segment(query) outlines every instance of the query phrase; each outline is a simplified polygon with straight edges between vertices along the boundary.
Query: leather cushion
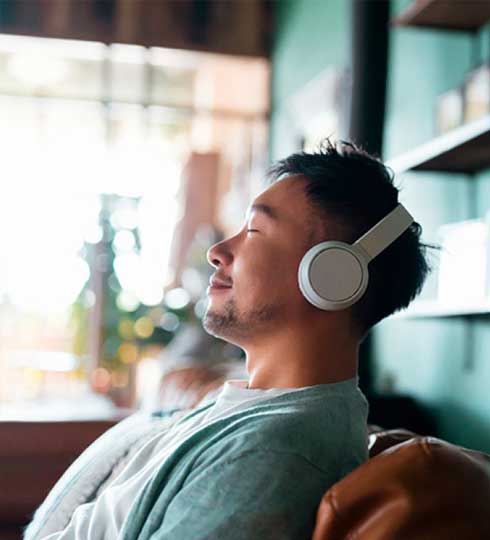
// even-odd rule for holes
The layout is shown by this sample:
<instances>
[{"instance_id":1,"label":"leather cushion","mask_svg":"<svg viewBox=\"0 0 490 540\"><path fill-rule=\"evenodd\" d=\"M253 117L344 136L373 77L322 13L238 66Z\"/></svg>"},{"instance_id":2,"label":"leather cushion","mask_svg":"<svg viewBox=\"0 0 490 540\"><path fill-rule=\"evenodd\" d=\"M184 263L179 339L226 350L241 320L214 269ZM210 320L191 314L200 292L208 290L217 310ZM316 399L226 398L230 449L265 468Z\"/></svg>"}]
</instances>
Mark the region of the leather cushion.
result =
<instances>
[{"instance_id":1,"label":"leather cushion","mask_svg":"<svg viewBox=\"0 0 490 540\"><path fill-rule=\"evenodd\" d=\"M432 437L415 437L382 451L330 488L323 497L318 510L313 540L490 540L490 456L456 446Z\"/></svg>"}]
</instances>

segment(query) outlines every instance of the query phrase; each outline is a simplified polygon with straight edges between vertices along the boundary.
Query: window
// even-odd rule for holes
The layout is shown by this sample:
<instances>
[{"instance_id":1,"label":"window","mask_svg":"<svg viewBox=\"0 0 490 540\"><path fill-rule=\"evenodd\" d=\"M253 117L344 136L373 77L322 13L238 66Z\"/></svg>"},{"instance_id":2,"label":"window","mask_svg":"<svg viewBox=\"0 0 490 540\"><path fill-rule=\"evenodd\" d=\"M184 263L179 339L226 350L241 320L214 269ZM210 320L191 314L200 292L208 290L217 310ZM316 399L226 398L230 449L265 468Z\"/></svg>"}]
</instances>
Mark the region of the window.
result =
<instances>
[{"instance_id":1,"label":"window","mask_svg":"<svg viewBox=\"0 0 490 540\"><path fill-rule=\"evenodd\" d=\"M0 231L2 250L0 265L0 404L21 404L87 396L90 389L109 395L117 405L129 406L135 404L135 372L144 361L155 361L159 349L171 340L185 314L186 301L172 307L163 294L172 277L169 265L171 238L182 208L181 170L189 151L216 151L233 165L231 174L242 176L256 165L258 143L264 146L267 93L267 68L266 61L142 47L0 35L0 147L2 154L2 173L0 185ZM248 81L247 93L225 86L243 77ZM254 80L258 80L255 94L249 91Z\"/></svg>"}]
</instances>

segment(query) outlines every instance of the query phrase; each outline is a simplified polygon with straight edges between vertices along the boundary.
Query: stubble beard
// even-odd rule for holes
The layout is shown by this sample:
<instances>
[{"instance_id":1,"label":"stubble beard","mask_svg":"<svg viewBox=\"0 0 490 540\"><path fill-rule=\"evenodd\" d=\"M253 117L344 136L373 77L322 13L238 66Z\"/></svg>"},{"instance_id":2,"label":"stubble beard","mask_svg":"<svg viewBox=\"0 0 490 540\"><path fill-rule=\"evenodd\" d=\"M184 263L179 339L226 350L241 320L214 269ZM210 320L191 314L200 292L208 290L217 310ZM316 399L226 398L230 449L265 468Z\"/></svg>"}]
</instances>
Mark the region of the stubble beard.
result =
<instances>
[{"instance_id":1,"label":"stubble beard","mask_svg":"<svg viewBox=\"0 0 490 540\"><path fill-rule=\"evenodd\" d=\"M267 304L246 312L240 312L237 307L234 299L229 299L225 303L222 309L218 312L208 308L203 319L203 327L209 334L231 342L242 341L243 339L255 337L259 332L264 330L268 323L272 322L278 319L280 312L280 307Z\"/></svg>"}]
</instances>

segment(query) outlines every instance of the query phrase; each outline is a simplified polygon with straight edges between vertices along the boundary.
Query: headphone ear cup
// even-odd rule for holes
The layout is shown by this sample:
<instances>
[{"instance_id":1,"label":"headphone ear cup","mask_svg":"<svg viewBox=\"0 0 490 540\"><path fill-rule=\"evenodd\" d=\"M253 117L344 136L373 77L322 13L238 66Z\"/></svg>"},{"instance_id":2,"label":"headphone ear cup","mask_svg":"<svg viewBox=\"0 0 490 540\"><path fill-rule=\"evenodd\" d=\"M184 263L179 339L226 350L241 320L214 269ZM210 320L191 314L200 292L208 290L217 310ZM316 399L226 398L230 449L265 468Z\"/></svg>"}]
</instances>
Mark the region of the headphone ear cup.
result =
<instances>
[{"instance_id":1,"label":"headphone ear cup","mask_svg":"<svg viewBox=\"0 0 490 540\"><path fill-rule=\"evenodd\" d=\"M368 272L367 261L361 252L347 243L335 241L327 241L313 246L302 258L298 271L298 279L300 290L308 302L320 309L333 311L347 308L359 300L366 290L368 282Z\"/></svg>"}]
</instances>

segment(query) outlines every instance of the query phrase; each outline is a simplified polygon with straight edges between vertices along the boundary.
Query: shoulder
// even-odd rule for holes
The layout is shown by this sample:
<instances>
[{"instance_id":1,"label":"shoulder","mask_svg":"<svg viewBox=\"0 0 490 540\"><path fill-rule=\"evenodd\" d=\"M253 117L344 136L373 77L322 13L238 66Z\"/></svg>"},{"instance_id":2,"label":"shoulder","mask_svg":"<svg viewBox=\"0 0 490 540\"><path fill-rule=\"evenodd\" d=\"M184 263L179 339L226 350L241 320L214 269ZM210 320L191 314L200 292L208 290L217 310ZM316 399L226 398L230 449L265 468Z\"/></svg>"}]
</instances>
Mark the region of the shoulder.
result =
<instances>
[{"instance_id":1,"label":"shoulder","mask_svg":"<svg viewBox=\"0 0 490 540\"><path fill-rule=\"evenodd\" d=\"M353 425L365 423L364 415L348 405L344 400L330 399L327 404L321 400L311 400L307 403L299 402L281 402L272 400L223 419L215 427L214 444L210 445L201 457L212 462L217 459L221 461L233 460L235 456L254 455L265 452L278 459L294 456L308 463L320 471L328 471L339 468L347 450L358 442L351 442ZM353 415L362 417L360 422L354 422ZM367 447L367 435L362 444ZM363 453L360 447L355 453ZM363 441L362 437L357 437L358 441Z\"/></svg>"}]
</instances>

